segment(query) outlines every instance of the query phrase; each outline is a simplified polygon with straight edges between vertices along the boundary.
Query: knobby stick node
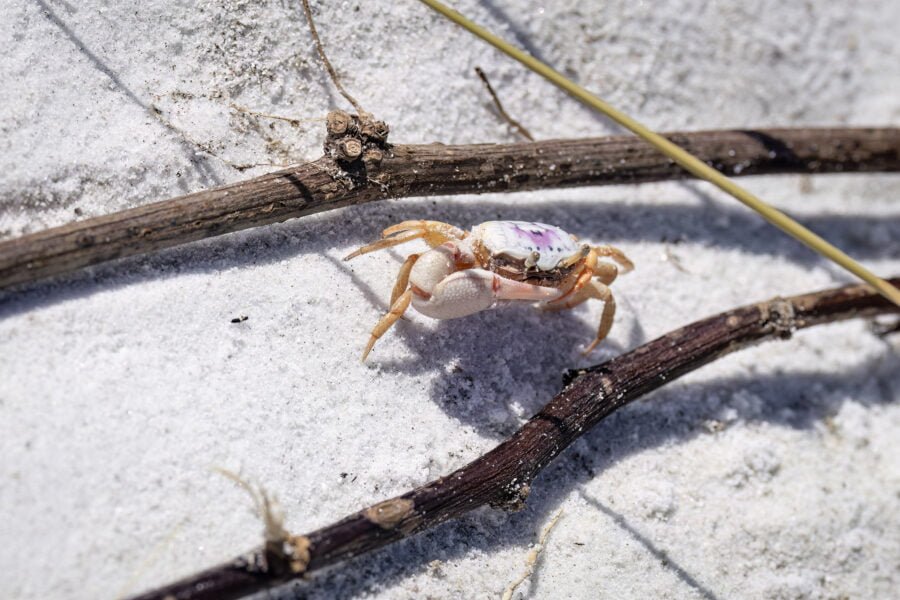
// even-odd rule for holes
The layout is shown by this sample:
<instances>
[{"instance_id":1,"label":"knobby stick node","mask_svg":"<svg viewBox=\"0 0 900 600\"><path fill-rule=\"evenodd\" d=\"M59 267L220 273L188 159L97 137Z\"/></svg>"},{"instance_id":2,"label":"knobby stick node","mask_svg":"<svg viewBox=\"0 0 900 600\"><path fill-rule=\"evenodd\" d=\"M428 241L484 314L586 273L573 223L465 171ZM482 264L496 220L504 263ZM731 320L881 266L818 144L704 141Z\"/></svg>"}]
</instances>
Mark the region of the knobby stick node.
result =
<instances>
[{"instance_id":1,"label":"knobby stick node","mask_svg":"<svg viewBox=\"0 0 900 600\"><path fill-rule=\"evenodd\" d=\"M324 145L325 155L333 159L345 171L357 172L362 168L373 169L380 165L385 153L388 149L387 138L390 130L386 122L375 120L370 114L352 115L342 110L336 110L329 113L326 118L326 139ZM361 158L362 165L359 164Z\"/></svg>"}]
</instances>

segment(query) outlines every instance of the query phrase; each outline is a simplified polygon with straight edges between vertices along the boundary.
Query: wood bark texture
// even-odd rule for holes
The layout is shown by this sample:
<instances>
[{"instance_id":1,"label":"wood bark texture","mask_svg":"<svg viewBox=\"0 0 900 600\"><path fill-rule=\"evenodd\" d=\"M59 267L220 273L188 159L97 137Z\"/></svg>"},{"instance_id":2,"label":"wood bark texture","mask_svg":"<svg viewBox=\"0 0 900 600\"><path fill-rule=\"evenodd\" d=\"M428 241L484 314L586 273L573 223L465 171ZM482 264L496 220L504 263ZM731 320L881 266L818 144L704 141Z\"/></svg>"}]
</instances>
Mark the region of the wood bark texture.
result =
<instances>
[{"instance_id":1,"label":"wood bark texture","mask_svg":"<svg viewBox=\"0 0 900 600\"><path fill-rule=\"evenodd\" d=\"M388 146L385 151L371 150L377 160L362 160L349 167L329 156L253 179L70 224L0 242L0 289L35 281L115 259L147 253L235 231L374 200L417 196L507 192L565 187L637 183L687 178L686 172L637 137L613 136L601 138L527 143L448 146L440 144ZM666 137L731 177L760 174L900 171L900 128L832 128L828 129L772 129L670 133Z\"/></svg>"}]
</instances>

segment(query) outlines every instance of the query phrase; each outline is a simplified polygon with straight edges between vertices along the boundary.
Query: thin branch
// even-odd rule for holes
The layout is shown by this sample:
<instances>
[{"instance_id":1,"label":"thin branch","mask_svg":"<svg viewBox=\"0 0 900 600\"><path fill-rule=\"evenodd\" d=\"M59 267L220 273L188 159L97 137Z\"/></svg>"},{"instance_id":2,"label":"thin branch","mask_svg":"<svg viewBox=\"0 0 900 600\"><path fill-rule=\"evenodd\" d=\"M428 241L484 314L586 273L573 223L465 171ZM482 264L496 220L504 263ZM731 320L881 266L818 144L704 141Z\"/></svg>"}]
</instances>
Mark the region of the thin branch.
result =
<instances>
[{"instance_id":1,"label":"thin branch","mask_svg":"<svg viewBox=\"0 0 900 600\"><path fill-rule=\"evenodd\" d=\"M332 81L336 87L344 97L355 109L361 117L368 114L354 97L344 88L336 71L327 57L324 48L317 31L311 11L308 0L301 0L304 12L319 55L329 74Z\"/></svg>"},{"instance_id":2,"label":"thin branch","mask_svg":"<svg viewBox=\"0 0 900 600\"><path fill-rule=\"evenodd\" d=\"M867 285L855 285L744 306L685 326L598 366L569 373L566 387L539 412L499 446L455 472L403 494L370 507L316 531L290 538L291 543L279 552L263 547L232 561L137 597L141 600L172 598L188 600L237 598L295 578L308 577L313 572L382 547L486 505L514 510L522 508L536 475L573 442L614 411L677 378L734 351L770 339L789 339L794 331L819 324L900 311ZM890 281L899 284L900 277Z\"/></svg>"},{"instance_id":3,"label":"thin branch","mask_svg":"<svg viewBox=\"0 0 900 600\"><path fill-rule=\"evenodd\" d=\"M689 174L642 141L629 135L589 139L544 141L532 143L464 145L402 145L387 147L381 163L369 162L348 170L328 157L233 184L66 225L0 242L0 289L36 281L114 259L147 253L210 237L365 202L403 197L521 191L553 188L638 183L688 178ZM773 129L671 133L667 137L723 172L733 175L900 171L900 128Z\"/></svg>"},{"instance_id":4,"label":"thin branch","mask_svg":"<svg viewBox=\"0 0 900 600\"><path fill-rule=\"evenodd\" d=\"M233 102L228 105L233 109L243 114L254 117L281 121L286 122L292 126L298 128L304 123L321 122L325 120L320 118L307 119L295 118L272 114L253 110Z\"/></svg>"},{"instance_id":5,"label":"thin branch","mask_svg":"<svg viewBox=\"0 0 900 600\"><path fill-rule=\"evenodd\" d=\"M496 109L503 120L504 120L521 135L530 141L535 141L535 139L529 130L507 113L500 100L484 72L480 67L476 66L475 70L477 74L486 88L494 103Z\"/></svg>"}]
</instances>

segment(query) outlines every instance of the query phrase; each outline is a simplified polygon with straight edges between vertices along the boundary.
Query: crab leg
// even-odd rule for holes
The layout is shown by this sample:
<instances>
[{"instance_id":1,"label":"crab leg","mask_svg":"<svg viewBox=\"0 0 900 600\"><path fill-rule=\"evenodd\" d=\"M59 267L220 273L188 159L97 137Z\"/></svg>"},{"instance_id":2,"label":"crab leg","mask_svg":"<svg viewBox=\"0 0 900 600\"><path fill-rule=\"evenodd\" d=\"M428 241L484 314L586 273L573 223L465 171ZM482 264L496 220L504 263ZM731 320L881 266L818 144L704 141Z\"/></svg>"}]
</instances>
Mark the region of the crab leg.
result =
<instances>
[{"instance_id":1,"label":"crab leg","mask_svg":"<svg viewBox=\"0 0 900 600\"><path fill-rule=\"evenodd\" d=\"M593 273L599 281L608 286L609 285L614 282L618 275L619 271L616 265L609 263L604 263L600 262L593 269Z\"/></svg>"},{"instance_id":2,"label":"crab leg","mask_svg":"<svg viewBox=\"0 0 900 600\"><path fill-rule=\"evenodd\" d=\"M358 256L397 245L416 239L423 238L432 248L451 240L460 240L468 236L466 232L452 225L437 221L411 220L396 224L385 229L382 233L382 239L359 248L343 259L349 260Z\"/></svg>"},{"instance_id":3,"label":"crab leg","mask_svg":"<svg viewBox=\"0 0 900 600\"><path fill-rule=\"evenodd\" d=\"M576 294L584 288L594 275L594 272L598 264L598 254L592 249L588 249L582 269L578 274L571 286L561 288L563 292L555 301L556 302L567 298L573 294Z\"/></svg>"},{"instance_id":4,"label":"crab leg","mask_svg":"<svg viewBox=\"0 0 900 600\"><path fill-rule=\"evenodd\" d=\"M634 264L620 249L607 245L591 247L592 249L598 257L606 257L610 258L621 266L626 273L634 269Z\"/></svg>"},{"instance_id":5,"label":"crab leg","mask_svg":"<svg viewBox=\"0 0 900 600\"><path fill-rule=\"evenodd\" d=\"M604 301L604 306L596 337L582 354L589 354L602 340L606 338L612 326L616 310L616 305L614 297L607 285L598 281L592 281L562 303L545 303L539 306L544 311L556 311L573 308L590 299L594 298ZM616 271L612 271L614 277Z\"/></svg>"},{"instance_id":6,"label":"crab leg","mask_svg":"<svg viewBox=\"0 0 900 600\"><path fill-rule=\"evenodd\" d=\"M408 256L401 267L391 295L391 304L392 306L408 287L410 272L413 266L420 256L419 254L413 254Z\"/></svg>"},{"instance_id":7,"label":"crab leg","mask_svg":"<svg viewBox=\"0 0 900 600\"><path fill-rule=\"evenodd\" d=\"M572 296L573 294L577 296L590 281L594 275L593 270L589 268L586 268L579 273L574 283L567 289L562 290L563 294L550 302L559 302Z\"/></svg>"},{"instance_id":8,"label":"crab leg","mask_svg":"<svg viewBox=\"0 0 900 600\"><path fill-rule=\"evenodd\" d=\"M412 290L407 290L398 297L392 304L389 312L380 319L372 331L361 360L364 361L372 349L377 340L392 326L400 319L409 306L413 294Z\"/></svg>"},{"instance_id":9,"label":"crab leg","mask_svg":"<svg viewBox=\"0 0 900 600\"><path fill-rule=\"evenodd\" d=\"M599 246L591 248L584 264L584 268L570 287L563 287L564 293L554 303L568 298L573 294L578 294L594 275L604 284L609 285L617 278L619 270L614 264L599 262L599 257L608 257L620 265L626 273L634 268L634 265L621 250L611 246Z\"/></svg>"},{"instance_id":10,"label":"crab leg","mask_svg":"<svg viewBox=\"0 0 900 600\"><path fill-rule=\"evenodd\" d=\"M595 339L590 343L583 353L584 356L593 351L599 343L605 339L612 327L616 310L616 304L615 299L610 289L605 285L596 281L592 281L589 287L593 290L592 296L603 301L604 305L601 315L601 319Z\"/></svg>"},{"instance_id":11,"label":"crab leg","mask_svg":"<svg viewBox=\"0 0 900 600\"><path fill-rule=\"evenodd\" d=\"M426 233L422 230L411 230L402 235L398 235L373 242L358 249L342 259L348 261L358 256L386 248L401 244L406 242L425 237Z\"/></svg>"},{"instance_id":12,"label":"crab leg","mask_svg":"<svg viewBox=\"0 0 900 600\"><path fill-rule=\"evenodd\" d=\"M382 235L386 238L405 231L414 230L423 230L428 234L432 234L442 237L441 241L433 244L433 246L442 244L451 239L464 239L468 233L453 225L439 221L419 220L410 220L396 224L385 229Z\"/></svg>"},{"instance_id":13,"label":"crab leg","mask_svg":"<svg viewBox=\"0 0 900 600\"><path fill-rule=\"evenodd\" d=\"M564 299L557 299L556 301L546 302L539 305L541 311L554 312L573 308L592 298L595 298L597 293L592 284L583 287L577 292Z\"/></svg>"}]
</instances>

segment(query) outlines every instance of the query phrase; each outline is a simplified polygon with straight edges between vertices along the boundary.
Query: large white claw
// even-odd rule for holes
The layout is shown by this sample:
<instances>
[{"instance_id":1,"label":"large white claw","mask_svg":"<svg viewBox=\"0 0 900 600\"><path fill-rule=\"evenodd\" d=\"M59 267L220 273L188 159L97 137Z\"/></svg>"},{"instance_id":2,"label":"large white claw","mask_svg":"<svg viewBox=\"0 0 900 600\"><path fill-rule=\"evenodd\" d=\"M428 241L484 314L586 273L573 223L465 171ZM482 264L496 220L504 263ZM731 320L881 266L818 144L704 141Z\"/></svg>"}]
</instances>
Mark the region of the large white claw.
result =
<instances>
[{"instance_id":1,"label":"large white claw","mask_svg":"<svg viewBox=\"0 0 900 600\"><path fill-rule=\"evenodd\" d=\"M457 318L473 314L489 308L498 300L522 300L545 301L554 299L560 295L559 289L537 286L503 278L489 271L478 269L472 269L453 273L435 286L430 297L426 298L414 294L412 302L415 309L427 316L438 319L448 319Z\"/></svg>"}]
</instances>

